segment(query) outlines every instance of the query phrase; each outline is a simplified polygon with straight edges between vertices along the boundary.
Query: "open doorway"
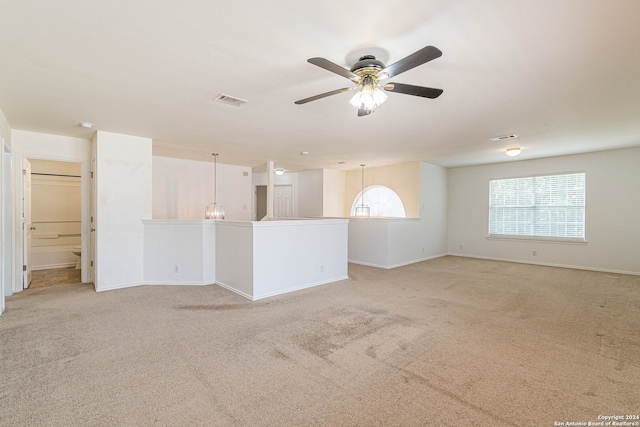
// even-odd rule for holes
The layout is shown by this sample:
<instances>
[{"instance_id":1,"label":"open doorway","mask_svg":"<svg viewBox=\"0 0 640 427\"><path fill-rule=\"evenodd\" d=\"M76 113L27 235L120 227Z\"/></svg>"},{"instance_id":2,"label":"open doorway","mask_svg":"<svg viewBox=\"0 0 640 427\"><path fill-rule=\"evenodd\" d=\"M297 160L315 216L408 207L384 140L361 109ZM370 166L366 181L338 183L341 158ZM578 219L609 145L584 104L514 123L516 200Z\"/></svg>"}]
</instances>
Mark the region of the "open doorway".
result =
<instances>
[{"instance_id":1,"label":"open doorway","mask_svg":"<svg viewBox=\"0 0 640 427\"><path fill-rule=\"evenodd\" d=\"M286 218L293 217L293 185L274 185L273 206L273 216L277 218ZM267 214L267 185L255 185L255 216L254 220L261 221Z\"/></svg>"},{"instance_id":2,"label":"open doorway","mask_svg":"<svg viewBox=\"0 0 640 427\"><path fill-rule=\"evenodd\" d=\"M25 270L23 287L42 287L81 282L81 264L80 260L81 248L82 212L81 163L36 159L25 159L26 168L23 177L29 188L23 191L23 218L25 222L23 229L23 270Z\"/></svg>"},{"instance_id":3,"label":"open doorway","mask_svg":"<svg viewBox=\"0 0 640 427\"><path fill-rule=\"evenodd\" d=\"M254 219L258 221L262 220L267 214L267 185L255 185L255 197L256 215Z\"/></svg>"}]
</instances>

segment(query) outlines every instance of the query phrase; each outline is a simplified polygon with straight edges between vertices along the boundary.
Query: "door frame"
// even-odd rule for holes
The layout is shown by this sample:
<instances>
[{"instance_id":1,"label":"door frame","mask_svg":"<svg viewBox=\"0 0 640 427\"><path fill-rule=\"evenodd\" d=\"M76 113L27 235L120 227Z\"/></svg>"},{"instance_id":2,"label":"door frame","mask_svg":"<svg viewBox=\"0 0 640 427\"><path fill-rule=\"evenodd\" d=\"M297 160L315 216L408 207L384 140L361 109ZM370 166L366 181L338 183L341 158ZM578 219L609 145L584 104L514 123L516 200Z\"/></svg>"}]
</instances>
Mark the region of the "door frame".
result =
<instances>
[{"instance_id":1,"label":"door frame","mask_svg":"<svg viewBox=\"0 0 640 427\"><path fill-rule=\"evenodd\" d=\"M88 282L89 272L89 255L90 235L90 207L92 191L90 177L91 156L80 152L76 154L72 153L65 155L57 155L40 152L32 152L18 151L14 146L13 157L13 164L21 167L14 167L13 176L13 187L14 191L13 206L14 217L13 236L13 256L12 289L13 293L22 291L24 277L22 265L23 265L22 254L24 249L22 239L22 200L23 196L22 175L22 170L23 159L32 159L80 163L81 169L81 244L82 248L81 261L81 282Z\"/></svg>"},{"instance_id":2,"label":"door frame","mask_svg":"<svg viewBox=\"0 0 640 427\"><path fill-rule=\"evenodd\" d=\"M27 289L31 282L31 274L32 276L31 263L32 249L31 249L33 229L32 216L32 188L31 163L28 158L23 158L21 166L22 172L22 197L21 201L22 237L22 272L23 270L22 285L23 289Z\"/></svg>"}]
</instances>

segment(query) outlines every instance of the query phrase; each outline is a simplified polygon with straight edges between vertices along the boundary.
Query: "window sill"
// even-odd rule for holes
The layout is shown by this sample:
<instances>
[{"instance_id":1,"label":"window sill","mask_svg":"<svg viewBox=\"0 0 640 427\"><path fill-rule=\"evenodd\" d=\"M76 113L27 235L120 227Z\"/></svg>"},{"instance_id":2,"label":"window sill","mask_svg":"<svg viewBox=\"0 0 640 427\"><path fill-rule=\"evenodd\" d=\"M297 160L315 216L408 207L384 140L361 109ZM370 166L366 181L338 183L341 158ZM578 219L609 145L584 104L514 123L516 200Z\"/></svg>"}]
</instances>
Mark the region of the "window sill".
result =
<instances>
[{"instance_id":1,"label":"window sill","mask_svg":"<svg viewBox=\"0 0 640 427\"><path fill-rule=\"evenodd\" d=\"M551 243L574 244L587 244L587 240L583 238L556 237L534 236L509 235L488 235L487 238L489 240L497 240L520 241L527 241L540 242Z\"/></svg>"}]
</instances>

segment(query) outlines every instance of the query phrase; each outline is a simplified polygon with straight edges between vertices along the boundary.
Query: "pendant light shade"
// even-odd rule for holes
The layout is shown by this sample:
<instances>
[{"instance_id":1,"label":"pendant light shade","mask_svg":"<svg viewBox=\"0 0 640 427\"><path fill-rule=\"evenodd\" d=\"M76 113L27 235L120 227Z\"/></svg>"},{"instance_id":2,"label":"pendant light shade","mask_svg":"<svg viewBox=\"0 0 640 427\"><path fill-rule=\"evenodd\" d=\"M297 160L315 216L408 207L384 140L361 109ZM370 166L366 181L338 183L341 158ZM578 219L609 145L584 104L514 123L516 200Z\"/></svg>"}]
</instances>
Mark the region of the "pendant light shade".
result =
<instances>
[{"instance_id":1,"label":"pendant light shade","mask_svg":"<svg viewBox=\"0 0 640 427\"><path fill-rule=\"evenodd\" d=\"M370 210L369 206L365 205L364 202L364 170L365 164L360 165L362 169L361 176L362 188L360 197L361 201L361 202L360 206L357 206L355 210L355 215L358 217L362 217L369 218L370 216Z\"/></svg>"},{"instance_id":2,"label":"pendant light shade","mask_svg":"<svg viewBox=\"0 0 640 427\"><path fill-rule=\"evenodd\" d=\"M205 215L205 219L224 219L225 215L225 211L223 206L217 204L217 159L218 153L211 153L214 157L214 201L206 206Z\"/></svg>"}]
</instances>

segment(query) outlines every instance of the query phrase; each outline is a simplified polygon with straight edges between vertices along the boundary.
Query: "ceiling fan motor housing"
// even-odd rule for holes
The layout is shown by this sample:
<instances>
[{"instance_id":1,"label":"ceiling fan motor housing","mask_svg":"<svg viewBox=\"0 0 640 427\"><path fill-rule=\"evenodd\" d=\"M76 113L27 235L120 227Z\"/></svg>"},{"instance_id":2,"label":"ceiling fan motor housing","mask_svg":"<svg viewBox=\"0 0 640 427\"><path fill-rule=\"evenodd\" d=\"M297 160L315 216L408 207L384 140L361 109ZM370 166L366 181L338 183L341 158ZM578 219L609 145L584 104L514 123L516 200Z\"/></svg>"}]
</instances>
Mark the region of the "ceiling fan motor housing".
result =
<instances>
[{"instance_id":1,"label":"ceiling fan motor housing","mask_svg":"<svg viewBox=\"0 0 640 427\"><path fill-rule=\"evenodd\" d=\"M385 64L378 60L372 55L366 55L361 57L359 61L354 64L351 68L350 71L360 76L374 74L385 68Z\"/></svg>"}]
</instances>

